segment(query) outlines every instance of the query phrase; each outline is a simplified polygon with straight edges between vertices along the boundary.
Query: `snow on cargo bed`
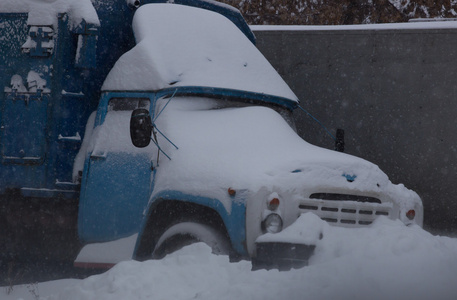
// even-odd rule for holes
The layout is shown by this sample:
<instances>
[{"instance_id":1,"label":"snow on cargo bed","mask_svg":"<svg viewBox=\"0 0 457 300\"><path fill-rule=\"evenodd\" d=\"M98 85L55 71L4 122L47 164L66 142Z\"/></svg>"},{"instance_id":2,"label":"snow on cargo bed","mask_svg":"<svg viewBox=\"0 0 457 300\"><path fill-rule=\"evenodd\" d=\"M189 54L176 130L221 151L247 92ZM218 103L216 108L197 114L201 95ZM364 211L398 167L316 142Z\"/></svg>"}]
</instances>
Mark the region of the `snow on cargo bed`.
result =
<instances>
[{"instance_id":1,"label":"snow on cargo bed","mask_svg":"<svg viewBox=\"0 0 457 300\"><path fill-rule=\"evenodd\" d=\"M421 203L417 194L407 189L402 185L393 185L385 174L375 165L362 159L342 153L328 150L311 145L300 138L277 112L270 108L253 106L244 107L216 109L222 103L215 100L185 97L186 98L173 98L157 120L158 127L180 150L174 149L165 139L160 139L160 145L172 159L161 158L155 184L155 193L164 190L177 190L196 195L206 194L217 199L227 199L226 208L230 207L227 190L230 186L236 190L245 189L255 192L264 187L280 190L295 190L303 185L326 188L344 188L358 191L362 194L368 191L376 191L392 196L400 206ZM360 180L349 182L343 174L356 175Z\"/></svg>"},{"instance_id":2,"label":"snow on cargo bed","mask_svg":"<svg viewBox=\"0 0 457 300\"><path fill-rule=\"evenodd\" d=\"M119 59L107 77L102 89L122 91L159 90L164 88L189 86L196 87L209 87L239 90L277 96L297 101L296 96L265 58L241 31L229 20L225 17L212 11L179 5L169 4L148 4L140 7L135 14L133 25L137 45Z\"/></svg>"},{"instance_id":3,"label":"snow on cargo bed","mask_svg":"<svg viewBox=\"0 0 457 300\"><path fill-rule=\"evenodd\" d=\"M88 23L96 25L100 25L100 23L96 12L90 0L2 0L0 3L0 13L28 13L28 25L44 26L49 25L55 25L56 29L57 17L58 13L67 13L70 19L70 24L73 28L79 25L83 19Z\"/></svg>"}]
</instances>

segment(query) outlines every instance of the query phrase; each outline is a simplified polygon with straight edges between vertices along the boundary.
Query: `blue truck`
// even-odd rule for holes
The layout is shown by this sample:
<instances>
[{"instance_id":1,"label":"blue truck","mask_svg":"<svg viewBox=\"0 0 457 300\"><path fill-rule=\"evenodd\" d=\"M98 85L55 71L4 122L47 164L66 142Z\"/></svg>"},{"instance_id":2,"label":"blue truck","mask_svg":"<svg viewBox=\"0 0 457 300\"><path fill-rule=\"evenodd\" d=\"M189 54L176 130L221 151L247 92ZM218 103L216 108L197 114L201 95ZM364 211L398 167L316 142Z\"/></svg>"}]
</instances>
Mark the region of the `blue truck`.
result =
<instances>
[{"instance_id":1,"label":"blue truck","mask_svg":"<svg viewBox=\"0 0 457 300\"><path fill-rule=\"evenodd\" d=\"M255 37L237 10L214 1L202 0L148 1L128 0L83 1L79 0L34 1L18 0L0 4L1 51L0 74L4 91L1 95L0 130L1 167L0 172L0 196L4 226L2 234L7 244L23 243L30 253L32 236L44 241L37 232L56 232L62 243L90 245L130 239L131 258L138 259L160 258L186 244L201 241L211 246L214 252L252 260L256 266L279 267L305 264L322 232L317 228L301 242L280 233L295 227L298 235L311 214L337 226L368 226L379 217L399 219L405 223L423 225L423 208L419 196L402 185L394 185L377 166L359 158L310 145L296 135L292 111L299 106L298 98L255 47ZM87 259L79 265L106 266L112 262Z\"/></svg>"},{"instance_id":2,"label":"blue truck","mask_svg":"<svg viewBox=\"0 0 457 300\"><path fill-rule=\"evenodd\" d=\"M117 59L135 45L131 24L135 11L141 4L167 2L163 1L41 1L0 1L0 75L2 90L0 94L0 146L1 150L0 185L0 242L2 246L0 257L2 262L30 257L37 259L50 256L55 260L68 260L75 256L74 249L78 249L77 221L80 193L80 179L73 179L73 166L75 158L81 146L87 121L91 113L97 109L104 80ZM184 1L176 0L176 4L183 3L221 12L231 20L254 41L254 37L241 16L236 10L208 1ZM117 47L112 47L114 40Z\"/></svg>"}]
</instances>

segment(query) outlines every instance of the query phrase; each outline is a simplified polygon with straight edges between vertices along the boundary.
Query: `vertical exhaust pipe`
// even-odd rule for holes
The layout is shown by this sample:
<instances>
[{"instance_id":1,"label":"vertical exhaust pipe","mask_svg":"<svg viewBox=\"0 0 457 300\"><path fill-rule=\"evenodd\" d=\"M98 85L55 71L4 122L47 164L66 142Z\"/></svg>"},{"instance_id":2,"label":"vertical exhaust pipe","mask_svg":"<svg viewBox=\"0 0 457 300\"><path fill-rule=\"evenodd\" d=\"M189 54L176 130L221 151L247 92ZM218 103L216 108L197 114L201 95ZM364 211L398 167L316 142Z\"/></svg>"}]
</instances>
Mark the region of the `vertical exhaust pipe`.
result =
<instances>
[{"instance_id":1,"label":"vertical exhaust pipe","mask_svg":"<svg viewBox=\"0 0 457 300\"><path fill-rule=\"evenodd\" d=\"M336 133L335 146L335 150L339 152L344 152L345 143L344 140L344 130L342 129L337 129Z\"/></svg>"}]
</instances>

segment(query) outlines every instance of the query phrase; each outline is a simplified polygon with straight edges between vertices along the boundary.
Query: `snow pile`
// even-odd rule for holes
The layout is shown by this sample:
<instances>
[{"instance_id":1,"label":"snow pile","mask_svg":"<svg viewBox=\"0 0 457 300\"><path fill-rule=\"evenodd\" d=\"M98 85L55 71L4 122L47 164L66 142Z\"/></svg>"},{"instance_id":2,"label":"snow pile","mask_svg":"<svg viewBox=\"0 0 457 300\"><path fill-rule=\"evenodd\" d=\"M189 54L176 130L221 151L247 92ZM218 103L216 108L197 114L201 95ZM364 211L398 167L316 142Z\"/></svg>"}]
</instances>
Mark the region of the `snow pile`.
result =
<instances>
[{"instance_id":1,"label":"snow pile","mask_svg":"<svg viewBox=\"0 0 457 300\"><path fill-rule=\"evenodd\" d=\"M27 92L27 88L24 85L24 84L23 80L21 76L16 74L11 77L11 88L5 87L5 92L11 92L11 90L15 90L20 93L22 93Z\"/></svg>"},{"instance_id":2,"label":"snow pile","mask_svg":"<svg viewBox=\"0 0 457 300\"><path fill-rule=\"evenodd\" d=\"M133 22L133 27L137 43L135 47L121 57L107 77L102 89L126 91L157 90L166 88L187 86L223 88L254 92L282 97L297 101L297 97L258 50L234 24L225 17L212 11L179 5L163 4L151 4L141 6L136 12Z\"/></svg>"},{"instance_id":3,"label":"snow pile","mask_svg":"<svg viewBox=\"0 0 457 300\"><path fill-rule=\"evenodd\" d=\"M88 23L94 24L99 26L100 24L97 14L90 0L2 0L0 3L0 12L9 13L28 13L28 25L43 26L53 25L56 29L57 17L58 13L67 13L70 19L69 25L70 23L71 28L75 28L81 23L83 19Z\"/></svg>"},{"instance_id":4,"label":"snow pile","mask_svg":"<svg viewBox=\"0 0 457 300\"><path fill-rule=\"evenodd\" d=\"M37 290L42 297L46 295L48 300L95 299L93 300L178 299L260 299L318 300L323 299L383 299L448 300L457 298L457 239L431 235L417 226L406 227L399 221L392 221L382 217L369 227L356 229L332 227L322 221L324 238L318 242L315 254L311 259L310 265L301 269L284 272L259 270L252 273L250 262L229 263L228 257L212 255L209 247L203 244L194 244L164 258L163 260L140 262L132 261L120 263L108 272L79 281L72 280L51 282L37 285ZM9 296L0 293L1 299L34 299L28 292L26 287L15 287L15 293Z\"/></svg>"},{"instance_id":5,"label":"snow pile","mask_svg":"<svg viewBox=\"0 0 457 300\"><path fill-rule=\"evenodd\" d=\"M29 87L29 92L33 92L31 93L37 92L37 90L41 90L46 93L50 93L50 90L46 88L47 84L46 80L42 78L41 77L37 72L31 71L28 74L27 78L27 82Z\"/></svg>"},{"instance_id":6,"label":"snow pile","mask_svg":"<svg viewBox=\"0 0 457 300\"><path fill-rule=\"evenodd\" d=\"M133 254L136 240L137 240L138 234L134 234L134 235L111 242L89 244L83 247L75 260L75 264L80 266L84 268L88 264L94 263L95 264L112 264L131 259Z\"/></svg>"}]
</instances>

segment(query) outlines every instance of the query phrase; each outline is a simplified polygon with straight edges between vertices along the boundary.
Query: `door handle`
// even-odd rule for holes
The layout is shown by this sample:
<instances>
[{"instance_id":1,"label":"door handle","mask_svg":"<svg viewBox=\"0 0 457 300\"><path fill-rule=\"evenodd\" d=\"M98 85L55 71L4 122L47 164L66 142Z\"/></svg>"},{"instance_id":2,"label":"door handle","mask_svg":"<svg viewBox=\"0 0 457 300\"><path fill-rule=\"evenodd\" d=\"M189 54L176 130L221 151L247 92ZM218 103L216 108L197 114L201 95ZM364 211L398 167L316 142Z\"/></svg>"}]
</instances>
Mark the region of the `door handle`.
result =
<instances>
[{"instance_id":1,"label":"door handle","mask_svg":"<svg viewBox=\"0 0 457 300\"><path fill-rule=\"evenodd\" d=\"M92 153L90 156L91 159L100 160L105 160L107 156L107 153L105 152L99 153L101 152L96 152L98 153Z\"/></svg>"}]
</instances>

